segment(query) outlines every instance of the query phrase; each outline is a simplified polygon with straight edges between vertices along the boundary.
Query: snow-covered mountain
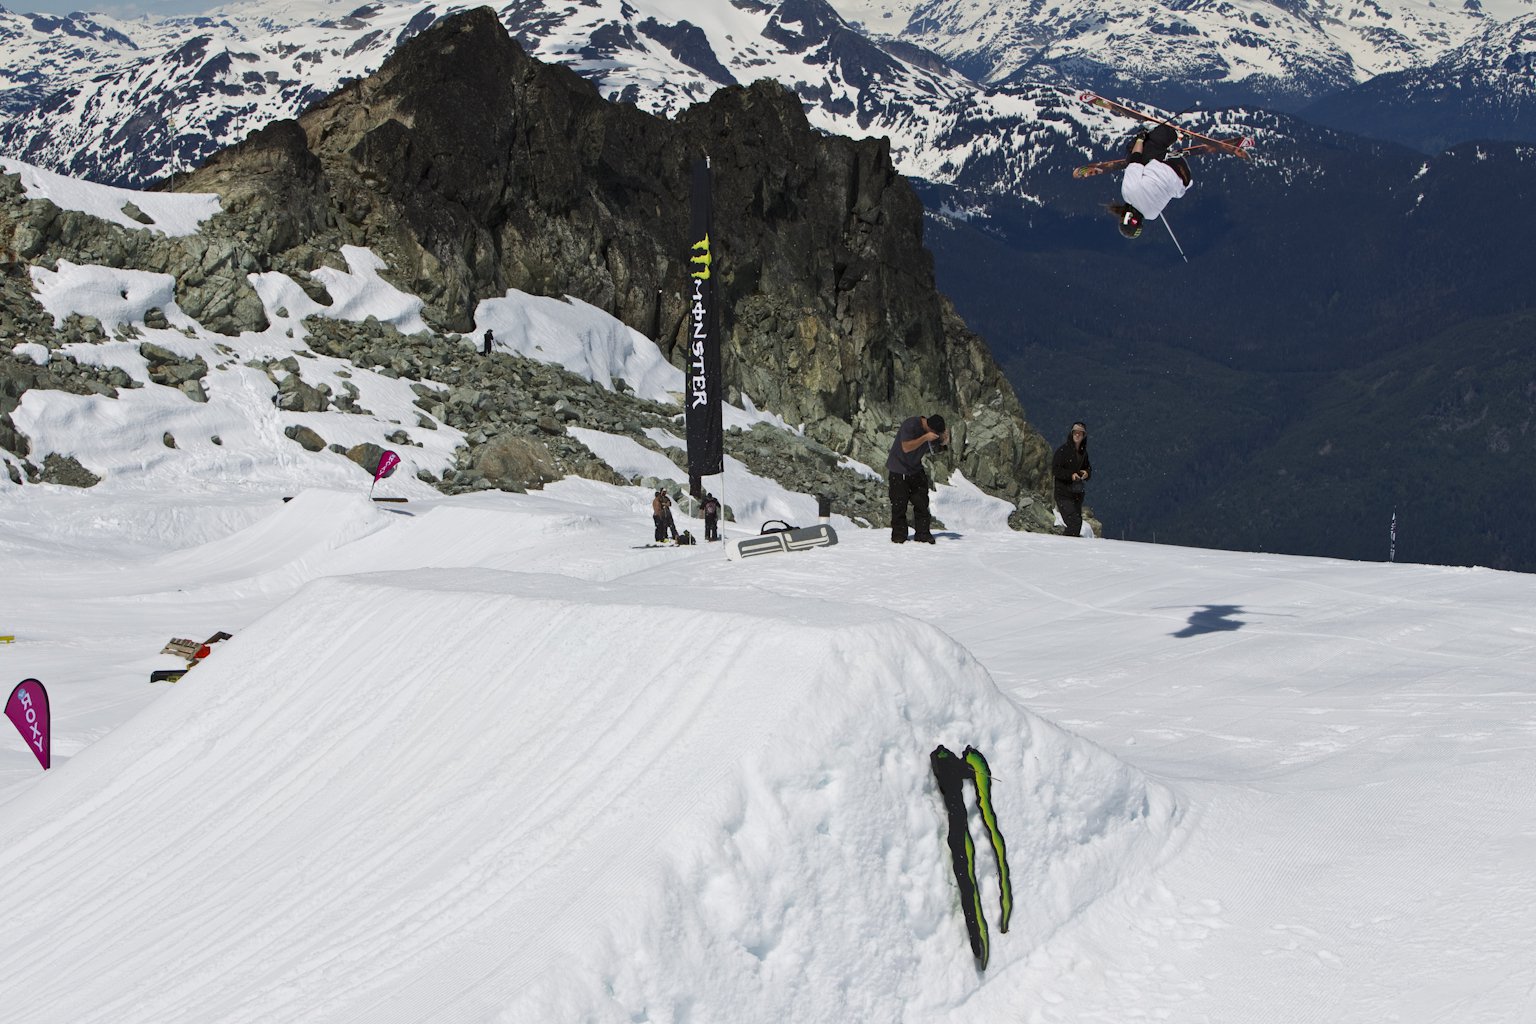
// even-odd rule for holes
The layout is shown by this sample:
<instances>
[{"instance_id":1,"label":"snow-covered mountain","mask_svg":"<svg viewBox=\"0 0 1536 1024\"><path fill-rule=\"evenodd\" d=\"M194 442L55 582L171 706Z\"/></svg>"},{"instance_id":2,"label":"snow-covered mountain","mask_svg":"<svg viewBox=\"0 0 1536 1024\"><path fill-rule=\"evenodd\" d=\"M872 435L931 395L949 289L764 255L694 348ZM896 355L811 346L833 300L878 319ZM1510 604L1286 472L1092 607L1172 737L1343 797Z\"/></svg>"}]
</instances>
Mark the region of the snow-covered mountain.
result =
<instances>
[{"instance_id":1,"label":"snow-covered mountain","mask_svg":"<svg viewBox=\"0 0 1536 1024\"><path fill-rule=\"evenodd\" d=\"M908 45L874 43L820 0L720 5L701 10L677 0L600 0L588 5L553 8L538 0L515 0L500 10L502 21L527 49L544 61L563 63L592 81L605 96L670 116L728 85L774 77L804 97L812 124L833 134L889 137L897 168L910 176L945 184L962 181L968 168L980 168L987 187L1028 192L1028 170L1050 153L1090 154L1096 145L1085 125L1109 128L1108 118L1085 110L1054 86L991 92ZM139 185L191 166L264 124L296 113L343 82L373 72L395 45L460 7L428 3L372 3L339 18L325 3L313 2L276 7L259 2L233 7L220 17L139 24L130 60L118 55L110 73L55 73L51 97L0 122L0 152L56 170L112 184Z\"/></svg>"},{"instance_id":2,"label":"snow-covered mountain","mask_svg":"<svg viewBox=\"0 0 1536 1024\"><path fill-rule=\"evenodd\" d=\"M1303 112L1306 117L1324 124L1364 134L1386 135L1432 153L1465 139L1528 141L1536 136L1536 13L1507 22L1492 22L1429 65L1384 74L1357 87L1326 97Z\"/></svg>"},{"instance_id":3,"label":"snow-covered mountain","mask_svg":"<svg viewBox=\"0 0 1536 1024\"><path fill-rule=\"evenodd\" d=\"M1073 82L1103 90L1117 87L1181 104L1180 97L1258 102L1284 106L1362 82L1378 74L1426 65L1485 28L1536 11L1531 0L1495 0L1486 5L1474 0L1459 5L1399 0L1342 3L1331 0L1136 3L1125 0L1069 0L1065 3L932 0L915 4L892 0L889 18L874 19L860 9L864 25L939 53L957 69L993 86L1055 80ZM905 13L909 19L897 33L888 28Z\"/></svg>"},{"instance_id":4,"label":"snow-covered mountain","mask_svg":"<svg viewBox=\"0 0 1536 1024\"><path fill-rule=\"evenodd\" d=\"M0 50L6 57L0 64L0 114L19 113L37 104L44 96L85 76L93 67L100 71L117 67L141 55L139 45L129 33L134 30L109 18L83 14L62 18L45 15L16 15L0 6Z\"/></svg>"},{"instance_id":5,"label":"snow-covered mountain","mask_svg":"<svg viewBox=\"0 0 1536 1024\"><path fill-rule=\"evenodd\" d=\"M771 76L798 91L815 126L840 135L889 137L898 169L930 182L1031 196L1029 171L1051 157L1070 160L1094 151L1123 127L1082 109L1071 97L1076 87L1115 88L1183 107L1189 98L1259 100L1284 107L1352 87L1379 72L1422 67L1454 50L1470 69L1499 51L1459 45L1472 38L1492 38L1536 0L1505 0L1451 9L1399 0L1344 10L1328 4L1280 6L1256 2L1150 8L1093 1L1029 9L1024 18L1012 5L904 0L745 0L704 4L672 0L591 0L578 6L511 0L498 10L509 30L538 58L567 65L593 82L605 96L670 116L724 86ZM292 116L345 81L371 73L398 43L463 5L393 0L349 9L319 0L245 0L212 17L124 20L82 15L58 18L0 13L0 152L38 165L115 184L141 184L190 167L270 121ZM1506 76L1529 88L1528 66Z\"/></svg>"},{"instance_id":6,"label":"snow-covered mountain","mask_svg":"<svg viewBox=\"0 0 1536 1024\"><path fill-rule=\"evenodd\" d=\"M943 289L993 349L1036 423L1084 415L1050 404L1071 373L1103 380L1110 372L1051 363L1029 346L1056 344L1081 353L1141 321L1176 287L1182 301L1141 335L1181 339L1163 362L1185 366L1183 350L1264 373L1288 363L1336 368L1340 352L1375 358L1392 344L1451 329L1464 319L1519 313L1527 293L1530 147L1502 147L1486 162L1477 154L1420 156L1251 107L1186 115L1190 127L1244 132L1258 140L1253 161L1205 161L1194 199L1174 221L1201 273L1170 279L1161 257L1177 258L1162 236L1126 250L1100 216L1108 181L1076 182L1067 172L1074 163L1103 156L1128 131L1128 123L1083 106L1046 63L1034 85L998 42L992 63L956 70L965 53L981 53L987 41L959 30L1004 25L980 3L953 25L963 45L951 56L924 47L916 26L959 7L885 0L739 0L597 0L557 6L542 0L512 0L497 12L527 50L585 75L604 96L673 114L726 85L771 76L797 89L813 125L830 133L888 138L895 167L918 180L929 210L952 215L928 235ZM354 8L251 0L210 18L127 22L71 17L46 33L61 48L73 38L107 39L88 20L129 39L70 66L51 64L56 89L44 106L28 106L19 86L5 93L27 111L0 117L0 153L101 181L135 185L188 166L268 120L294 115L320 93L377 67L394 42L449 14L453 6L400 0ZM1409 38L1444 79L1417 65L1340 94L1359 97L1357 120L1317 119L1388 139L1420 127L1419 105L1448 92L1439 82L1465 82L1447 122L1465 126L1461 112L1482 105L1497 119L1497 94L1530 95L1530 0L1491 0L1483 12L1444 13L1435 1L1407 12L1449 27ZM1105 391L1098 422L1140 438L1153 414L1140 379ZM1256 4L1247 15L1335 40L1338 84L1378 66L1337 40L1340 27L1316 12L1294 23ZM1155 481L1181 479L1181 465L1109 478L1102 494L1124 481L1136 522L1155 522L1149 509L1167 507ZM14 50L18 38L41 53L39 19L2 14L4 66L43 63ZM1212 419L1256 450L1275 434L1262 416L1235 429L1233 416L1255 407L1246 397ZM1374 107L1369 89L1392 82L1424 84ZM1136 30L1140 44L1196 43L1195 37ZM1420 188L1424 165L1446 187ZM1405 424L1384 422L1380 436L1399 436ZM1342 550L1307 540L1290 550ZM1181 315L1189 310L1223 310L1221 317ZM1294 410L1304 403L1276 399L1272 408ZM1201 521L1235 522L1226 510Z\"/></svg>"},{"instance_id":7,"label":"snow-covered mountain","mask_svg":"<svg viewBox=\"0 0 1536 1024\"><path fill-rule=\"evenodd\" d=\"M45 99L29 106L17 98L7 103L12 115L0 128L0 150L19 159L108 183L139 184L195 166L208 156L274 120L292 116L348 79L374 71L394 47L449 10L431 5L365 5L342 15L336 5L306 0L294 4L238 4L221 16L101 23L82 18L51 19L49 32L36 31L42 19L0 14L0 37L10 47L47 54L53 59L42 78L28 86L33 96L48 87ZM91 42L68 51L62 44L79 36Z\"/></svg>"}]
</instances>

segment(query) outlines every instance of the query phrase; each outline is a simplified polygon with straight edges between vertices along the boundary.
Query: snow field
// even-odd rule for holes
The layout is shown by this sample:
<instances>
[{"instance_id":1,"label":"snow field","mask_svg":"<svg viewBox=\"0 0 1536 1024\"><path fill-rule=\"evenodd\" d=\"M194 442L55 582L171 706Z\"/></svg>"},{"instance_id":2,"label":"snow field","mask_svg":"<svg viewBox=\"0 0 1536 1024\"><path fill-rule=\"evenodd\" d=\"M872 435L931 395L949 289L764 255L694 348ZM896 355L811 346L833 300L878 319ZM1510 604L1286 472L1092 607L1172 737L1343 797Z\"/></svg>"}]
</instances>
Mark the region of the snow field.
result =
<instances>
[{"instance_id":1,"label":"snow field","mask_svg":"<svg viewBox=\"0 0 1536 1024\"><path fill-rule=\"evenodd\" d=\"M1010 935L995 933L997 893L989 852L979 860L994 921L994 972L1024 958L1099 890L1105 866L1154 858L1176 818L1171 796L1131 769L1009 703L971 656L933 628L856 606L519 573L425 569L319 579L254 623L158 701L9 804L0 828L0 864L25 872L37 897L5 927L0 954L60 994L37 1021L200 1021L216 1005L219 1020L400 1020L684 1020L919 1019L962 1003L979 985L958 916L926 754L936 742L988 752L1018 900ZM132 933L103 957L103 936ZM241 546L273 532L253 526Z\"/></svg>"}]
</instances>

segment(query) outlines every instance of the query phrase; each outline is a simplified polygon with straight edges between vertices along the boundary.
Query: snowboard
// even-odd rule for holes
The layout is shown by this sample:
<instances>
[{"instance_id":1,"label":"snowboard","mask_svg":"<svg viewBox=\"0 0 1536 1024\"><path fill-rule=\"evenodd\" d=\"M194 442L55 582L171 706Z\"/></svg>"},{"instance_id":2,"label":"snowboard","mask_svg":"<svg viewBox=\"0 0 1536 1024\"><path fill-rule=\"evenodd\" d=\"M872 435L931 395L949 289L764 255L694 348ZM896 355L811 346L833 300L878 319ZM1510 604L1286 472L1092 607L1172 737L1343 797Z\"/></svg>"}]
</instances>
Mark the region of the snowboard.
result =
<instances>
[{"instance_id":1,"label":"snowboard","mask_svg":"<svg viewBox=\"0 0 1536 1024\"><path fill-rule=\"evenodd\" d=\"M767 554L805 550L816 547L835 545L838 537L829 523L800 528L785 525L784 529L772 529L757 536L736 539L725 542L727 559L735 560Z\"/></svg>"}]
</instances>

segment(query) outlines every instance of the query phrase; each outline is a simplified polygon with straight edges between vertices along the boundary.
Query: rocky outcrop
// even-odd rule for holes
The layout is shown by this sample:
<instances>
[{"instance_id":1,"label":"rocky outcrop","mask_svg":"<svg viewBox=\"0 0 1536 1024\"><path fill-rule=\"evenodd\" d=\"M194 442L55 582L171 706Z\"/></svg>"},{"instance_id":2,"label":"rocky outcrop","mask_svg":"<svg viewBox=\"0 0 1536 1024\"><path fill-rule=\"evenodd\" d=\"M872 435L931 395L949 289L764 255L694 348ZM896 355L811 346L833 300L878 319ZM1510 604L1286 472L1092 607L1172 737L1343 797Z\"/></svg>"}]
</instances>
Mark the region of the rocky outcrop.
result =
<instances>
[{"instance_id":1,"label":"rocky outcrop","mask_svg":"<svg viewBox=\"0 0 1536 1024\"><path fill-rule=\"evenodd\" d=\"M1020 505L1016 526L1048 529L1049 503L1043 500L1048 447L1029 425L993 357L939 293L922 239L923 209L881 140L854 141L813 132L795 95L771 82L729 87L670 122L603 99L579 76L525 55L488 8L451 16L403 45L376 75L351 84L293 121L268 126L167 187L220 193L223 212L185 239L125 228L21 196L13 178L0 177L0 287L6 290L0 337L38 337L57 357L40 367L0 349L0 444L19 457L29 479L40 474L5 414L27 387L61 387L86 393L131 386L57 353L64 336L91 341L101 329L74 319L57 329L31 296L25 265L69 260L169 273L180 309L220 334L263 329L267 319L246 275L271 269L286 273L323 305L331 301L309 271L339 264L342 245L368 246L384 259L393 284L423 298L430 331L406 338L387 325L308 320L312 349L447 389L418 384L418 430L449 424L467 435L455 467L430 482L446 491L530 488L571 473L619 482L611 470L566 431L572 423L626 434L652 447L646 428L680 429L680 411L605 389L545 365L502 355L478 360L464 339L478 301L512 290L579 297L652 338L680 366L687 321L687 170L695 156L709 156L716 182L714 239L724 311L724 365L730 390L804 428L804 437L762 427L727 437L727 451L758 473L797 491L831 495L836 509L878 526L888 522L883 483L848 469L848 457L880 470L898 422L912 414L942 412L954 430L954 446L933 468L941 479L957 466L975 483ZM292 412L361 412L356 389L306 384L295 359L260 364L277 386L277 406ZM151 379L202 401L206 364L143 344ZM366 467L371 454L293 431L295 444L340 451ZM682 452L658 448L680 468Z\"/></svg>"},{"instance_id":2,"label":"rocky outcrop","mask_svg":"<svg viewBox=\"0 0 1536 1024\"><path fill-rule=\"evenodd\" d=\"M478 355L472 342L459 336L402 335L377 321L354 324L315 319L307 342L314 351L361 365L386 367L391 374L416 382L417 429L435 429L439 423L464 431L468 446L460 450L457 465L429 482L449 493L495 488L518 491L536 489L552 479L575 475L610 483L636 483L653 487L687 480L685 456L681 449L656 445L646 431L683 432L680 410L602 387L555 366L508 354ZM747 432L735 427L727 432L726 449L757 475L776 480L792 491L830 496L836 511L877 524L886 524L885 486L847 467L841 454L812 440L761 425ZM631 481L619 476L566 430L572 425L629 437L671 460L677 469L668 481L653 476ZM297 370L297 361L285 360L265 368L276 382ZM395 442L413 443L407 430Z\"/></svg>"},{"instance_id":3,"label":"rocky outcrop","mask_svg":"<svg viewBox=\"0 0 1536 1024\"><path fill-rule=\"evenodd\" d=\"M370 247L385 259L398 286L425 298L427 321L442 332L468 331L477 301L515 288L535 294L578 296L658 341L678 365L685 328L687 169L694 156L708 155L716 172L716 242L725 306L724 370L731 385L796 424L827 449L881 468L894 428L909 414L943 411L956 432L949 461L986 490L1013 498L1043 493L1047 445L1031 427L984 343L967 329L935 287L930 257L922 246L923 209L907 182L894 171L885 142L826 137L811 130L796 96L771 81L724 89L672 122L602 100L591 85L564 68L542 64L524 53L487 7L449 17L401 46L377 74L349 85L293 122L273 125L173 183L176 189L219 192L224 199L223 236L248 239L253 263L296 272L312 269L346 243ZM233 312L228 295L215 305Z\"/></svg>"},{"instance_id":4,"label":"rocky outcrop","mask_svg":"<svg viewBox=\"0 0 1536 1024\"><path fill-rule=\"evenodd\" d=\"M177 281L179 307L207 328L227 335L266 327L266 317L260 301L245 275L272 268L270 251L253 239L208 231L178 238L144 230L126 231L116 225L79 211L63 210L48 200L24 200L17 176L0 174L0 275L25 279L27 263L40 263L53 267L61 258L75 263L125 267L169 275ZM10 326L8 319L0 315L0 332Z\"/></svg>"}]
</instances>

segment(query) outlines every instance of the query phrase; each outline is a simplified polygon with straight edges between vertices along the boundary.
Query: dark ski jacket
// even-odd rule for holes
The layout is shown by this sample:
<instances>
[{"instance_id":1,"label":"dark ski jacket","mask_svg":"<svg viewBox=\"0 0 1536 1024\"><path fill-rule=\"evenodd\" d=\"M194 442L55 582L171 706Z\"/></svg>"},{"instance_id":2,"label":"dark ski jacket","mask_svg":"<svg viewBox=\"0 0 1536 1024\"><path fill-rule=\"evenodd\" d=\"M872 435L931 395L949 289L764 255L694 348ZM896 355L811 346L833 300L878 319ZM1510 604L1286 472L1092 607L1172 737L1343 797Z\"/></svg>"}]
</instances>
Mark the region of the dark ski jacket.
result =
<instances>
[{"instance_id":1,"label":"dark ski jacket","mask_svg":"<svg viewBox=\"0 0 1536 1024\"><path fill-rule=\"evenodd\" d=\"M1055 451L1052 462L1052 474L1057 488L1070 490L1074 482L1072 478L1075 473L1086 470L1091 478L1092 471L1088 453L1086 439L1080 449L1070 438Z\"/></svg>"}]
</instances>

